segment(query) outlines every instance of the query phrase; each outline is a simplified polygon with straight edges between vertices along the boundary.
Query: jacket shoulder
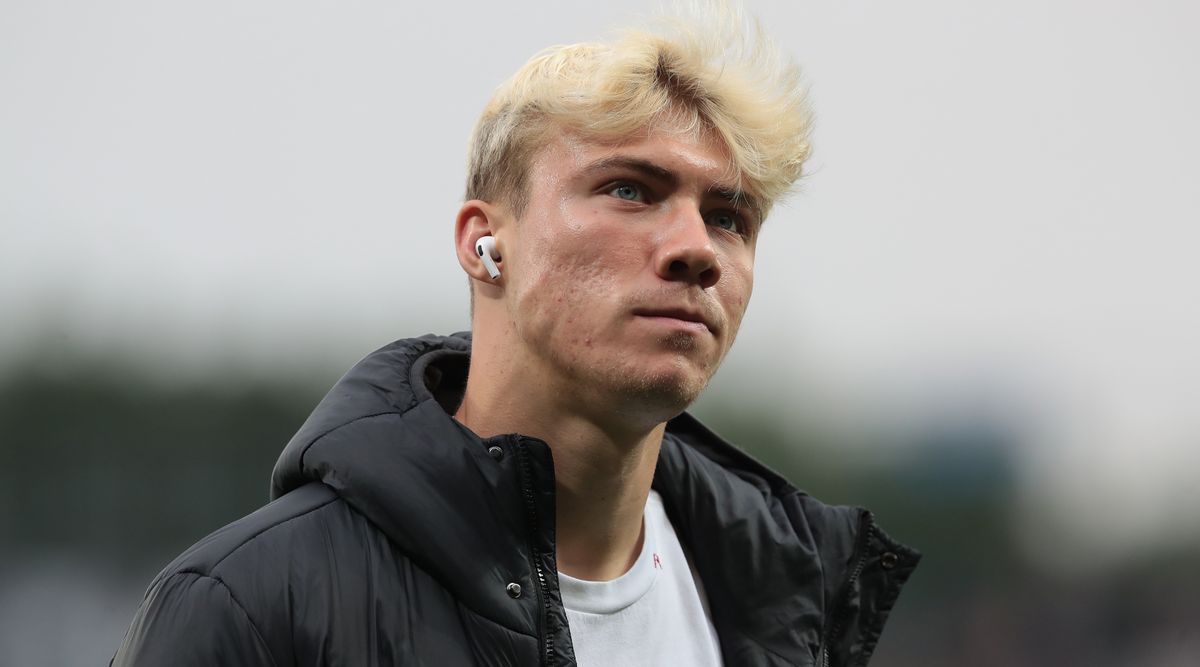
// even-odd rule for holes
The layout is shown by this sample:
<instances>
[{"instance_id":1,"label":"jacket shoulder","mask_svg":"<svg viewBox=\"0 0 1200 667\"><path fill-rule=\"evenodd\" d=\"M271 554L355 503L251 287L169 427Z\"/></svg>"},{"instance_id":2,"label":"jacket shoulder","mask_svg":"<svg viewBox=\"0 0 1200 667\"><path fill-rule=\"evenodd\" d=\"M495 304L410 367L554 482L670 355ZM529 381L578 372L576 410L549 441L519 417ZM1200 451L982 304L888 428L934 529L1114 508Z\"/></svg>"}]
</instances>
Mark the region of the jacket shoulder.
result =
<instances>
[{"instance_id":1,"label":"jacket shoulder","mask_svg":"<svg viewBox=\"0 0 1200 667\"><path fill-rule=\"evenodd\" d=\"M289 664L286 624L281 622L288 614L287 596L297 561L301 564L328 556L315 545L331 530L331 524L355 525L362 522L329 487L316 482L295 490L200 540L167 565L152 581L112 665L208 665L212 664L267 665Z\"/></svg>"},{"instance_id":2,"label":"jacket shoulder","mask_svg":"<svg viewBox=\"0 0 1200 667\"><path fill-rule=\"evenodd\" d=\"M192 572L182 572L159 578L150 589L109 666L125 667L167 665L194 667L219 664L234 666L273 666L279 664L268 642L229 588L218 579Z\"/></svg>"},{"instance_id":3,"label":"jacket shoulder","mask_svg":"<svg viewBox=\"0 0 1200 667\"><path fill-rule=\"evenodd\" d=\"M190 547L164 568L156 580L175 573L190 572L211 576L232 557L237 564L244 565L244 560L238 557L240 552L247 548L254 550L294 538L297 532L305 530L308 524L323 518L312 514L323 509L343 509L339 496L326 485L315 482L293 490L248 515L213 532Z\"/></svg>"}]
</instances>

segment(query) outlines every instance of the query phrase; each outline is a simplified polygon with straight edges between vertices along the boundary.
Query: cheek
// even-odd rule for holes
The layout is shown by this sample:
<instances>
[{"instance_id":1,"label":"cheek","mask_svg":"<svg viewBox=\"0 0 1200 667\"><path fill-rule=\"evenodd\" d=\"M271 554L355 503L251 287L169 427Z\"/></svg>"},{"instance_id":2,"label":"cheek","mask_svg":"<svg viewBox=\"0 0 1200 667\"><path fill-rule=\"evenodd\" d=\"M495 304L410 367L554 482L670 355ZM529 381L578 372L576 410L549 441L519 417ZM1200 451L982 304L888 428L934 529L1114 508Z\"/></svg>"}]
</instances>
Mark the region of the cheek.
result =
<instances>
[{"instance_id":1,"label":"cheek","mask_svg":"<svg viewBox=\"0 0 1200 667\"><path fill-rule=\"evenodd\" d=\"M528 277L528 288L535 295L553 296L555 301L570 306L569 295L579 295L611 288L612 276L606 269L606 262L602 252L597 251L596 245L583 235L576 233L561 233L554 238L542 239L532 249L536 256L532 258L532 270Z\"/></svg>"},{"instance_id":2,"label":"cheek","mask_svg":"<svg viewBox=\"0 0 1200 667\"><path fill-rule=\"evenodd\" d=\"M531 268L527 283L530 301L545 305L548 299L552 307L567 310L586 310L594 307L596 302L614 299L631 273L640 270L644 263L646 240L636 238L607 219L604 212L588 206L571 206L565 202L546 223L537 237L530 239L529 249Z\"/></svg>"},{"instance_id":3,"label":"cheek","mask_svg":"<svg viewBox=\"0 0 1200 667\"><path fill-rule=\"evenodd\" d=\"M589 344L600 320L608 310L603 304L616 292L615 280L607 258L581 235L566 233L551 239L541 239L531 245L515 291L513 321L526 332L527 338L543 342L566 337L577 343Z\"/></svg>"},{"instance_id":4,"label":"cheek","mask_svg":"<svg viewBox=\"0 0 1200 667\"><path fill-rule=\"evenodd\" d=\"M725 287L722 298L729 320L730 332L735 335L745 312L752 294L753 282L753 273L751 268L746 267L727 272L723 278L725 282Z\"/></svg>"}]
</instances>

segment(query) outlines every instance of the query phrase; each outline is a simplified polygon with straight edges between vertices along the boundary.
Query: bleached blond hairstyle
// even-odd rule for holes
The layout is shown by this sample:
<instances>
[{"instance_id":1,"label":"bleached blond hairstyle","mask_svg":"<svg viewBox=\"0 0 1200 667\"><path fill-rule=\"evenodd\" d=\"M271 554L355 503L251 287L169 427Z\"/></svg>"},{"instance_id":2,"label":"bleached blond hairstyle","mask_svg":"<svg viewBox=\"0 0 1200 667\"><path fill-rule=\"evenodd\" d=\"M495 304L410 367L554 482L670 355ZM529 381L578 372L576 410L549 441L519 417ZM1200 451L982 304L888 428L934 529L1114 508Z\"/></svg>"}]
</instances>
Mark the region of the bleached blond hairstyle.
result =
<instances>
[{"instance_id":1,"label":"bleached blond hairstyle","mask_svg":"<svg viewBox=\"0 0 1200 667\"><path fill-rule=\"evenodd\" d=\"M781 53L756 21L747 20L737 7L718 1L677 5L674 18L659 18L650 29L623 30L611 43L588 43L551 47L535 56L498 88L478 122L470 144L466 198L505 202L521 215L528 200L527 174L537 151L555 130L567 130L600 142L620 141L664 121L686 130L712 132L731 154L734 177L761 220L802 174L803 165L810 153L811 116L798 67Z\"/></svg>"}]
</instances>

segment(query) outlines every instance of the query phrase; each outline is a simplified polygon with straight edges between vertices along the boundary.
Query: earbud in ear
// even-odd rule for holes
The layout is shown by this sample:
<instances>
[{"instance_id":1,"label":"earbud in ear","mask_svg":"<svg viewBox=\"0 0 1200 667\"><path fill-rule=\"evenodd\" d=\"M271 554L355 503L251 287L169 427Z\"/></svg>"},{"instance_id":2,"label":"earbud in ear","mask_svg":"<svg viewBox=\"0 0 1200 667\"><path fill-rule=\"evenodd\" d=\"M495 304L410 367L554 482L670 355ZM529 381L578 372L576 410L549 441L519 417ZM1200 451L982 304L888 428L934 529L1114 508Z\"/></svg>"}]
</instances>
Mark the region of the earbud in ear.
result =
<instances>
[{"instance_id":1,"label":"earbud in ear","mask_svg":"<svg viewBox=\"0 0 1200 667\"><path fill-rule=\"evenodd\" d=\"M476 250L482 261L492 280L496 280L500 275L500 270L496 264L495 260L500 258L497 248L494 236L481 236L476 244Z\"/></svg>"}]
</instances>

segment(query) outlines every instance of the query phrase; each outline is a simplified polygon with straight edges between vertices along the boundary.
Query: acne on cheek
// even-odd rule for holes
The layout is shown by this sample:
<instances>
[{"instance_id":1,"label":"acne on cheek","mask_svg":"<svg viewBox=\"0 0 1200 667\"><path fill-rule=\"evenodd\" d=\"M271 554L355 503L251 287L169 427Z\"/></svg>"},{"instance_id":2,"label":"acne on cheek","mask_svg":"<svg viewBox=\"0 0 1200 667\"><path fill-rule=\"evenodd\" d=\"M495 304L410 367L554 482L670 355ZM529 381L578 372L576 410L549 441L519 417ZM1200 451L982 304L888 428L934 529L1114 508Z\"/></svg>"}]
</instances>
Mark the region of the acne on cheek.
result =
<instances>
[{"instance_id":1,"label":"acne on cheek","mask_svg":"<svg viewBox=\"0 0 1200 667\"><path fill-rule=\"evenodd\" d=\"M550 289L556 288L572 295L583 295L593 292L610 281L614 270L613 259L605 254L601 249L592 247L593 244L578 244L574 252L560 253L554 266L548 267L546 278Z\"/></svg>"}]
</instances>

